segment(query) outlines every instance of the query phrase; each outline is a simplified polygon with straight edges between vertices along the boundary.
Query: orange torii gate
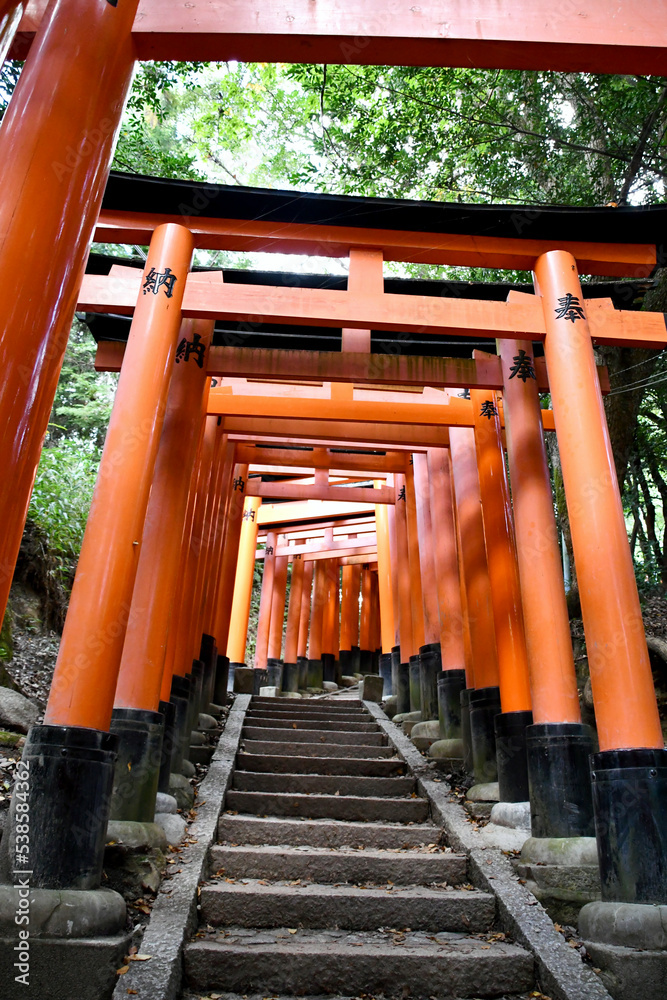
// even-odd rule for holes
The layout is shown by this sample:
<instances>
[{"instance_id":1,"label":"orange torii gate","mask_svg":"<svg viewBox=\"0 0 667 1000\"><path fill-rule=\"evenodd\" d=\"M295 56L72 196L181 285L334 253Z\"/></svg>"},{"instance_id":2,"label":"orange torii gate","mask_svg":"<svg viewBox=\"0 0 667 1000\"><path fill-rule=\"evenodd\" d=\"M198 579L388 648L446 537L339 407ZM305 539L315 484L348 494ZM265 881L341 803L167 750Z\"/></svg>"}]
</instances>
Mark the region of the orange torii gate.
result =
<instances>
[{"instance_id":1,"label":"orange torii gate","mask_svg":"<svg viewBox=\"0 0 667 1000\"><path fill-rule=\"evenodd\" d=\"M0 129L0 156L5 167L0 219L0 265L7 294L0 304L0 420L4 433L0 459L7 484L0 507L4 531L0 546L0 608L5 606L37 463L75 306L134 315L131 332L45 721L28 736L25 755L42 778L30 790L33 878L41 888L87 888L99 885L102 841L112 786L114 739L108 733L142 548L151 486L162 483L150 505L177 503L167 475L153 476L159 449L172 447L162 425L177 346L198 347L190 321L253 322L257 291L188 272L193 247L323 253L351 258L350 287L343 291L263 287L263 315L268 323L489 339L518 343L543 342L579 578L601 750L594 758L594 798L605 900L664 902L667 886L663 842L666 761L633 571L594 361L593 343L665 347L664 317L585 304L578 274L646 277L659 261L657 240L626 228L633 210L613 210L614 239L575 240L549 229L549 210L536 221L516 207L505 211L506 230L490 234L471 221L462 226L387 225L387 214L354 225L351 212L336 226L321 218L284 218L285 206L261 221L213 212L217 195L198 190L202 206L173 211L187 184L163 213L102 203L113 146L136 58L236 58L491 66L595 72L663 72L667 39L659 0L637 5L587 0L584 18L578 9L514 0L502 9L493 0L449 5L445 31L439 3L395 11L381 0L343 9L333 0L298 0L288 19L275 4L253 11L237 0L190 8L174 1L34 0L21 20L11 53L28 60ZM235 500L231 448L238 438L373 443L408 452L450 448L464 584L461 605L480 597L468 572L483 562L465 511L475 506L474 413L452 406L449 425L433 404L411 405L379 425L363 401L339 395L297 421L267 399L258 415L233 395L214 388L208 420L204 410L181 536L169 556L194 584L164 659L179 677L192 654L204 654L209 666L190 673L190 704L208 703L214 645L199 649L203 628L228 629L229 604L209 584L205 570L238 544L243 507ZM529 376L523 398L506 391L513 481L527 492L514 503L539 517L544 533L532 554L517 523L516 557L524 596L536 567L554 594L554 544L546 501L541 416ZM536 666L547 643L562 647L564 619L560 611L555 623L544 622L534 601L522 599L531 670L536 741L547 765L541 780L567 786L557 745L582 735L572 698L569 656L552 657L549 685ZM383 292L383 259L533 270L537 294L530 300L464 302ZM152 244L143 274L80 278L93 234L97 240ZM48 792L68 770L69 747L84 764L73 809L95 819L73 858L63 804ZM403 503L404 470L392 509L400 585L421 582L413 519ZM414 657L423 624L409 594L398 602L400 656ZM320 621L328 582L322 570L315 578L314 608L320 619L313 650L316 663L332 638ZM501 355L503 389L531 359L525 346ZM18 21L16 4L4 3L0 52L4 52ZM153 712L158 667L145 692L124 711ZM368 357L337 364L347 382L371 363ZM234 372L252 374L252 357L236 355ZM570 222L593 231L592 216L574 212ZM399 381L406 364L389 364L391 381ZM9 852L15 842L15 811L6 838ZM615 809L631 794L632 814ZM533 451L521 446L521 433L532 435ZM418 207L394 205L423 219ZM199 561L192 558L192 543L202 544ZM306 655L299 627L297 657ZM470 633L471 650L484 638Z\"/></svg>"}]
</instances>

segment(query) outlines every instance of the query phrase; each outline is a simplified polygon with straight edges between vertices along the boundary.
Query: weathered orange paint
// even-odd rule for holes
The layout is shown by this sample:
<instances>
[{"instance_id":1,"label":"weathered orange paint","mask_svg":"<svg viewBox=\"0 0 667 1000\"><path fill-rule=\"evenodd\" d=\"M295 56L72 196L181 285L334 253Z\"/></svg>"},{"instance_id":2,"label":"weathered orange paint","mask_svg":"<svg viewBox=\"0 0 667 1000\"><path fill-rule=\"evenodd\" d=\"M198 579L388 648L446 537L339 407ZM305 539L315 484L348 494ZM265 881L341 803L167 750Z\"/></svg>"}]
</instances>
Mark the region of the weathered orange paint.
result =
<instances>
[{"instance_id":1,"label":"weathered orange paint","mask_svg":"<svg viewBox=\"0 0 667 1000\"><path fill-rule=\"evenodd\" d=\"M534 723L580 722L581 718L556 521L544 439L539 412L540 405L537 384L531 377L523 380L512 373L523 350L530 363L534 359L530 342L504 341L499 346L505 382L503 393L511 488L516 531L516 546L522 597L524 625L530 671Z\"/></svg>"},{"instance_id":2,"label":"weathered orange paint","mask_svg":"<svg viewBox=\"0 0 667 1000\"><path fill-rule=\"evenodd\" d=\"M323 616L322 643L322 652L337 655L340 636L337 619L338 603L337 597L340 584L340 567L337 558L326 561L326 585L327 589L325 609Z\"/></svg>"},{"instance_id":3,"label":"weathered orange paint","mask_svg":"<svg viewBox=\"0 0 667 1000\"><path fill-rule=\"evenodd\" d=\"M308 657L312 660L320 659L322 651L324 609L326 602L327 593L326 562L315 562L309 637L308 644Z\"/></svg>"},{"instance_id":4,"label":"weathered orange paint","mask_svg":"<svg viewBox=\"0 0 667 1000\"><path fill-rule=\"evenodd\" d=\"M545 349L577 572L598 731L601 750L620 748L664 746L632 561L601 394L599 390L589 329L584 316L571 321L563 317L560 300L569 294L584 302L574 257L564 252L554 251L539 257L534 274L542 298L547 334Z\"/></svg>"},{"instance_id":5,"label":"weathered orange paint","mask_svg":"<svg viewBox=\"0 0 667 1000\"><path fill-rule=\"evenodd\" d=\"M473 429L457 429L452 432L450 447L463 576L466 593L466 607L470 632L471 653L475 687L480 688L499 685L498 663L486 551L485 546L478 473Z\"/></svg>"},{"instance_id":6,"label":"weathered orange paint","mask_svg":"<svg viewBox=\"0 0 667 1000\"><path fill-rule=\"evenodd\" d=\"M419 645L414 641L413 632L410 569L407 521L407 501L405 497L405 475L396 474L394 478L396 494L395 515L396 557L395 571L398 582L398 621L401 662L407 663L410 656L418 653Z\"/></svg>"},{"instance_id":7,"label":"weathered orange paint","mask_svg":"<svg viewBox=\"0 0 667 1000\"><path fill-rule=\"evenodd\" d=\"M83 542L45 716L46 724L108 729L140 551L140 545L167 400L181 318L181 294L192 256L192 240L184 227L170 226L157 230L149 251L144 274L170 267L176 279L171 299L164 294L140 294L128 339L127 362L121 373Z\"/></svg>"},{"instance_id":8,"label":"weathered orange paint","mask_svg":"<svg viewBox=\"0 0 667 1000\"><path fill-rule=\"evenodd\" d=\"M220 491L220 501L214 535L212 551L208 570L209 584L205 612L204 631L218 639L217 625L218 624L222 574L221 572L226 539L229 529L229 518L233 484L235 457L235 445L227 440L225 444L221 464ZM224 650L224 643L219 647Z\"/></svg>"},{"instance_id":9,"label":"weathered orange paint","mask_svg":"<svg viewBox=\"0 0 667 1000\"><path fill-rule=\"evenodd\" d=\"M412 616L412 634L416 654L421 646L426 643L425 634L424 607L419 544L415 495L413 466L408 464L404 479L406 491L407 534L408 544L411 610Z\"/></svg>"},{"instance_id":10,"label":"weathered orange paint","mask_svg":"<svg viewBox=\"0 0 667 1000\"><path fill-rule=\"evenodd\" d=\"M362 650L369 650L372 648L371 643L372 639L371 634L371 607L372 595L371 570L367 565L363 565L361 572L361 607L359 641L359 645Z\"/></svg>"},{"instance_id":11,"label":"weathered orange paint","mask_svg":"<svg viewBox=\"0 0 667 1000\"><path fill-rule=\"evenodd\" d=\"M287 622L285 632L284 663L296 663L298 654L298 645L300 620L304 579L304 569L306 564L299 554L293 558L290 582L290 591Z\"/></svg>"},{"instance_id":12,"label":"weathered orange paint","mask_svg":"<svg viewBox=\"0 0 667 1000\"><path fill-rule=\"evenodd\" d=\"M197 451L203 399L208 388L206 370L193 363L178 363L174 368L142 537L141 549L132 599L132 610L127 626L114 702L116 708L134 708L157 711L159 703L168 634L176 595L182 547L182 539L190 482ZM185 320L178 335L190 340L197 333L207 351L214 324Z\"/></svg>"},{"instance_id":13,"label":"weathered orange paint","mask_svg":"<svg viewBox=\"0 0 667 1000\"><path fill-rule=\"evenodd\" d=\"M471 399L475 415L475 440L482 511L498 662L502 712L529 711L532 707L527 653L525 639L518 568L514 538L514 530L496 394L482 390L471 390ZM494 413L485 416L484 406Z\"/></svg>"},{"instance_id":14,"label":"weathered orange paint","mask_svg":"<svg viewBox=\"0 0 667 1000\"><path fill-rule=\"evenodd\" d=\"M428 451L429 490L431 509L433 548L435 563L437 596L440 614L440 639L443 670L460 669L465 665L465 655L463 633L463 616L457 547L457 536L453 505L453 495L449 452L445 449L432 449Z\"/></svg>"},{"instance_id":15,"label":"weathered orange paint","mask_svg":"<svg viewBox=\"0 0 667 1000\"><path fill-rule=\"evenodd\" d=\"M276 557L275 552L277 545L278 533L269 531L266 538L266 553L264 561L264 567L261 590L257 629L254 667L264 670L267 661L271 618Z\"/></svg>"},{"instance_id":16,"label":"weathered orange paint","mask_svg":"<svg viewBox=\"0 0 667 1000\"><path fill-rule=\"evenodd\" d=\"M254 556L257 536L257 515L261 502L259 498L247 497L243 505L243 511L256 514L254 518L239 518L241 525L235 583L231 608L228 640L226 644L226 653L231 663L244 663L246 647L249 616L252 592L255 560Z\"/></svg>"},{"instance_id":17,"label":"weathered orange paint","mask_svg":"<svg viewBox=\"0 0 667 1000\"><path fill-rule=\"evenodd\" d=\"M219 574L219 583L216 595L216 613L213 633L221 649L225 649L229 635L239 550L244 514L248 513L248 519L258 523L261 504L251 507L244 504L244 485L248 477L248 465L243 462L236 462L233 469L233 478L226 511L226 520Z\"/></svg>"},{"instance_id":18,"label":"weathered orange paint","mask_svg":"<svg viewBox=\"0 0 667 1000\"><path fill-rule=\"evenodd\" d=\"M282 647L288 564L288 556L278 556L275 560L268 647L268 657L280 659Z\"/></svg>"},{"instance_id":19,"label":"weathered orange paint","mask_svg":"<svg viewBox=\"0 0 667 1000\"><path fill-rule=\"evenodd\" d=\"M393 646L400 646L399 623L399 605L398 564L395 507L387 507L387 523L391 573L390 577L393 614L394 633ZM389 476L387 485L394 485L393 476Z\"/></svg>"},{"instance_id":20,"label":"weathered orange paint","mask_svg":"<svg viewBox=\"0 0 667 1000\"><path fill-rule=\"evenodd\" d=\"M81 277L105 187L116 132L130 84L135 56L130 34L138 0L130 0L117 9L94 0L77 0L74 11L72 4L51 4L43 20L0 127L0 161L2 165L2 198L0 202L0 271L5 291L0 298L0 425L2 432L0 463L4 482L12 486L0 495L0 617L4 614L33 485L74 312Z\"/></svg>"},{"instance_id":21,"label":"weathered orange paint","mask_svg":"<svg viewBox=\"0 0 667 1000\"><path fill-rule=\"evenodd\" d=\"M306 561L304 569L302 587L301 606L299 618L299 624L297 650L297 658L307 656L309 631L311 600L311 594L313 581L314 565L312 561Z\"/></svg>"},{"instance_id":22,"label":"weathered orange paint","mask_svg":"<svg viewBox=\"0 0 667 1000\"><path fill-rule=\"evenodd\" d=\"M436 537L433 529L430 496L429 473L427 455L423 453L414 453L413 460L415 500L422 592L422 599L425 643L431 644L440 642L442 628L441 623L435 560L436 550Z\"/></svg>"},{"instance_id":23,"label":"weathered orange paint","mask_svg":"<svg viewBox=\"0 0 667 1000\"><path fill-rule=\"evenodd\" d=\"M389 653L395 641L394 610L392 588L392 569L387 511L387 507L379 504L376 508L376 521L380 618L381 644L383 653Z\"/></svg>"}]
</instances>

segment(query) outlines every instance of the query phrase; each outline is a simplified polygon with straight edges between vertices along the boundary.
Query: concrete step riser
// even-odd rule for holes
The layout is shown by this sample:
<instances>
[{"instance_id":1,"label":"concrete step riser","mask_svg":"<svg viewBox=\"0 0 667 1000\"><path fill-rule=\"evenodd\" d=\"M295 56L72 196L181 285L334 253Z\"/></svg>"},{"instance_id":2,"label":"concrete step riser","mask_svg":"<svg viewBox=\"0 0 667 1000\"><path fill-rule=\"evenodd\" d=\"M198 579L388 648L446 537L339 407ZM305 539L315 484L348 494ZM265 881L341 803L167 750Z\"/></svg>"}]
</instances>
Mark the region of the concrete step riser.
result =
<instances>
[{"instance_id":1,"label":"concrete step riser","mask_svg":"<svg viewBox=\"0 0 667 1000\"><path fill-rule=\"evenodd\" d=\"M242 748L249 753L275 755L322 757L342 758L347 757L365 759L392 758L395 754L394 748L387 746L359 746L338 744L334 745L319 742L315 744L307 743L284 743L271 740L259 739L252 740L246 737L242 741Z\"/></svg>"},{"instance_id":2,"label":"concrete step riser","mask_svg":"<svg viewBox=\"0 0 667 1000\"><path fill-rule=\"evenodd\" d=\"M274 927L299 927L313 929L377 930L380 926L409 927L414 931L432 930L467 933L485 932L489 929L495 917L494 898L490 895L455 890L436 892L400 890L359 890L328 887L258 887L224 884L202 888L200 899L202 921L213 926Z\"/></svg>"},{"instance_id":3,"label":"concrete step riser","mask_svg":"<svg viewBox=\"0 0 667 1000\"><path fill-rule=\"evenodd\" d=\"M350 745L383 746L387 744L387 737L382 732L343 732L336 730L327 731L325 736L319 730L303 730L292 727L281 729L272 729L268 727L256 727L245 724L242 734L242 738L260 740L269 740L275 742L292 742L325 743L333 745Z\"/></svg>"},{"instance_id":4,"label":"concrete step riser","mask_svg":"<svg viewBox=\"0 0 667 1000\"><path fill-rule=\"evenodd\" d=\"M234 946L201 941L186 948L185 967L190 985L199 990L219 990L248 993L252 990L261 990L263 994L319 995L331 992L356 997L361 989L368 994L383 993L387 997L441 996L465 998L511 994L530 989L534 982L532 956L518 949L492 947L487 953L476 950L467 953L444 947L441 953L395 947L369 955L363 948L329 948L325 956L317 945L297 952L293 944L281 947L277 945Z\"/></svg>"},{"instance_id":5,"label":"concrete step riser","mask_svg":"<svg viewBox=\"0 0 667 1000\"><path fill-rule=\"evenodd\" d=\"M255 815L285 817L326 818L349 821L410 823L427 821L428 816L428 802L424 799L390 799L347 797L343 796L277 794L229 790L226 797L225 808Z\"/></svg>"},{"instance_id":6,"label":"concrete step riser","mask_svg":"<svg viewBox=\"0 0 667 1000\"><path fill-rule=\"evenodd\" d=\"M265 710L295 711L307 713L312 712L326 715L330 717L341 713L345 714L356 713L363 714L370 717L366 709L357 701L349 701L339 704L316 702L309 700L265 698L253 698L250 704L250 710L258 709Z\"/></svg>"},{"instance_id":7,"label":"concrete step riser","mask_svg":"<svg viewBox=\"0 0 667 1000\"><path fill-rule=\"evenodd\" d=\"M237 768L246 772L293 774L340 775L378 777L389 777L406 774L406 767L400 760L367 760L351 758L342 758L271 756L240 752L237 756Z\"/></svg>"},{"instance_id":8,"label":"concrete step riser","mask_svg":"<svg viewBox=\"0 0 667 1000\"><path fill-rule=\"evenodd\" d=\"M218 838L221 843L252 845L302 845L332 848L338 847L400 849L438 843L442 832L434 826L428 825L410 827L359 822L343 822L296 820L222 814L218 827Z\"/></svg>"},{"instance_id":9,"label":"concrete step riser","mask_svg":"<svg viewBox=\"0 0 667 1000\"><path fill-rule=\"evenodd\" d=\"M364 711L339 713L308 712L262 709L250 709L245 718L292 718L316 721L334 721L364 723L373 723L371 716Z\"/></svg>"},{"instance_id":10,"label":"concrete step riser","mask_svg":"<svg viewBox=\"0 0 667 1000\"><path fill-rule=\"evenodd\" d=\"M248 714L245 720L246 725L259 728L278 729L298 728L300 730L312 730L342 732L373 733L379 733L377 725L372 722L317 720L298 718L290 716L284 719L275 717L258 717Z\"/></svg>"},{"instance_id":11,"label":"concrete step riser","mask_svg":"<svg viewBox=\"0 0 667 1000\"><path fill-rule=\"evenodd\" d=\"M413 885L446 882L452 886L467 881L467 860L464 856L441 853L396 853L368 850L342 853L320 849L277 852L269 847L235 847L214 845L210 851L209 870L212 874L223 870L226 877L283 880L308 879L319 884L340 883L384 883L391 880L395 885Z\"/></svg>"},{"instance_id":12,"label":"concrete step riser","mask_svg":"<svg viewBox=\"0 0 667 1000\"><path fill-rule=\"evenodd\" d=\"M233 788L238 790L264 792L272 792L306 794L323 794L347 796L398 797L407 796L415 791L416 783L413 778L381 778L326 775L302 775L260 774L236 769L233 780Z\"/></svg>"}]
</instances>

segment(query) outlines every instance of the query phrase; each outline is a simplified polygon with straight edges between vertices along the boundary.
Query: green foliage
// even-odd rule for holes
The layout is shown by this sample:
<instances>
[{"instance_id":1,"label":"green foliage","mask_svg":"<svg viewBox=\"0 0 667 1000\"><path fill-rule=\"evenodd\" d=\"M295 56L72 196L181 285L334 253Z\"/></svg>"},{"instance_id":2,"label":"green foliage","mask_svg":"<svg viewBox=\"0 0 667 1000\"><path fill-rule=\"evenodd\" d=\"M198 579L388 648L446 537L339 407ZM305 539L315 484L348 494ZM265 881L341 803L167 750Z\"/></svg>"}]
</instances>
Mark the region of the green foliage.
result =
<instances>
[{"instance_id":1,"label":"green foliage","mask_svg":"<svg viewBox=\"0 0 667 1000\"><path fill-rule=\"evenodd\" d=\"M43 448L42 454L31 498L28 516L41 532L48 546L49 552L55 559L53 571L65 585L69 582L79 554L87 517L91 502L99 463L99 452L89 443L64 440L57 446Z\"/></svg>"}]
</instances>

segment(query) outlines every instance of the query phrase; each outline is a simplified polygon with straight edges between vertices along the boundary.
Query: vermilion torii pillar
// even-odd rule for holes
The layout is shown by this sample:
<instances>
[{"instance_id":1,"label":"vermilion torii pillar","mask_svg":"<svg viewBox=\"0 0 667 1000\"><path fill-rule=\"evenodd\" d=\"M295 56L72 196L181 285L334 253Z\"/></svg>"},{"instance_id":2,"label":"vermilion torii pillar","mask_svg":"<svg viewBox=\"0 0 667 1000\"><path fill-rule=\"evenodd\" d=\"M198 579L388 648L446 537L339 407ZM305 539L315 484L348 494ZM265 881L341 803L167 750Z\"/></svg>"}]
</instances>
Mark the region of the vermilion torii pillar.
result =
<instances>
[{"instance_id":1,"label":"vermilion torii pillar","mask_svg":"<svg viewBox=\"0 0 667 1000\"><path fill-rule=\"evenodd\" d=\"M17 30L22 16L25 5L24 0L0 0L0 68L4 62Z\"/></svg>"},{"instance_id":2,"label":"vermilion torii pillar","mask_svg":"<svg viewBox=\"0 0 667 1000\"><path fill-rule=\"evenodd\" d=\"M31 769L30 802L34 882L46 888L86 888L99 884L105 826L108 818L116 738L108 732L150 489L163 422L181 319L181 301L192 254L192 236L186 228L169 224L156 229L146 263L98 475L43 725L32 728L23 754ZM71 820L77 815L91 817L76 851L71 851ZM58 789L77 787L66 803ZM73 766L68 747L78 746Z\"/></svg>"},{"instance_id":3,"label":"vermilion torii pillar","mask_svg":"<svg viewBox=\"0 0 667 1000\"><path fill-rule=\"evenodd\" d=\"M98 0L78 0L74 9L71 3L51 3L44 15L16 89L0 126L0 160L3 164L3 195L0 204L0 272L6 289L12 289L0 299L0 365L3 375L0 387L0 424L3 428L0 463L6 482L13 484L0 499L0 615L4 613L33 484L77 298L80 280L105 188L115 136L130 85L135 56L130 34L139 0L131 0L116 7Z\"/></svg>"},{"instance_id":4,"label":"vermilion torii pillar","mask_svg":"<svg viewBox=\"0 0 667 1000\"><path fill-rule=\"evenodd\" d=\"M315 563L308 647L308 688L321 688L323 679L322 650L322 645L324 610L327 596L327 581L325 560L319 560Z\"/></svg>"},{"instance_id":5,"label":"vermilion torii pillar","mask_svg":"<svg viewBox=\"0 0 667 1000\"><path fill-rule=\"evenodd\" d=\"M233 685L233 668L244 666L250 608L253 584L258 528L258 513L261 503L261 497L245 497L241 524L236 575L230 618L229 635L225 654L229 657L230 681Z\"/></svg>"},{"instance_id":6,"label":"vermilion torii pillar","mask_svg":"<svg viewBox=\"0 0 667 1000\"><path fill-rule=\"evenodd\" d=\"M397 473L394 478L394 485L396 493L396 501L394 507L394 523L396 542L396 561L395 570L398 580L398 618L400 657L398 676L398 698L397 702L398 714L411 711L410 661L416 652L413 633L410 568L407 522L407 502L405 484L405 476Z\"/></svg>"},{"instance_id":7,"label":"vermilion torii pillar","mask_svg":"<svg viewBox=\"0 0 667 1000\"><path fill-rule=\"evenodd\" d=\"M258 619L254 666L258 669L265 669L267 665L273 589L275 570L277 541L278 535L274 530L267 533Z\"/></svg>"},{"instance_id":8,"label":"vermilion torii pillar","mask_svg":"<svg viewBox=\"0 0 667 1000\"><path fill-rule=\"evenodd\" d=\"M431 516L428 461L426 453L414 453L413 461L414 485L421 574L424 633L424 643L419 650L420 664L422 717L424 721L438 718L438 704L437 683L442 670L442 659L440 641L441 628L440 611L436 578L435 543Z\"/></svg>"},{"instance_id":9,"label":"vermilion torii pillar","mask_svg":"<svg viewBox=\"0 0 667 1000\"><path fill-rule=\"evenodd\" d=\"M539 257L535 268L536 290L541 295L546 328L545 353L575 558L600 747L600 752L592 757L593 797L603 899L663 904L667 896L667 849L664 838L667 821L667 761L643 627L643 622L592 346L575 259L566 251L553 251Z\"/></svg>"},{"instance_id":10,"label":"vermilion torii pillar","mask_svg":"<svg viewBox=\"0 0 667 1000\"><path fill-rule=\"evenodd\" d=\"M436 571L436 582L441 626L440 639L442 674L438 681L438 699L440 730L443 739L461 740L461 713L460 696L466 685L464 633L464 614L462 606L456 526L454 508L450 455L448 449L429 449L427 454L434 558ZM457 757L459 753L452 753L451 757Z\"/></svg>"},{"instance_id":11,"label":"vermilion torii pillar","mask_svg":"<svg viewBox=\"0 0 667 1000\"><path fill-rule=\"evenodd\" d=\"M282 664L281 657L288 568L289 560L287 556L278 556L275 561L268 644L267 651L267 662L269 669L268 684L280 688L282 684Z\"/></svg>"},{"instance_id":12,"label":"vermilion torii pillar","mask_svg":"<svg viewBox=\"0 0 667 1000\"><path fill-rule=\"evenodd\" d=\"M502 712L494 718L500 801L529 801L528 778L525 745L525 728L532 723L530 685L512 515L496 392L474 389L470 391L475 423L475 439L482 510L498 661L500 694Z\"/></svg>"},{"instance_id":13,"label":"vermilion torii pillar","mask_svg":"<svg viewBox=\"0 0 667 1000\"><path fill-rule=\"evenodd\" d=\"M335 666L336 654L339 650L340 632L338 617L338 599L340 584L340 566L337 559L326 560L326 598L322 626L322 665L323 681L334 682L336 674Z\"/></svg>"},{"instance_id":14,"label":"vermilion torii pillar","mask_svg":"<svg viewBox=\"0 0 667 1000\"><path fill-rule=\"evenodd\" d=\"M304 586L304 571L306 564L300 555L294 555L292 562L288 614L285 632L285 639L283 673L283 691L297 692L299 684L298 667L297 661L302 598Z\"/></svg>"},{"instance_id":15,"label":"vermilion torii pillar","mask_svg":"<svg viewBox=\"0 0 667 1000\"><path fill-rule=\"evenodd\" d=\"M209 393L206 363L213 326L213 321L184 320L179 335L187 344L200 343L202 354L190 355L175 364L142 537L141 549L115 694L111 728L119 737L119 759L117 763L111 818L152 822L160 767L160 753L164 723L168 721L166 753L171 756L174 730L174 706L160 698L168 634L176 596L182 548L182 539L190 481L198 444L203 399Z\"/></svg>"},{"instance_id":16,"label":"vermilion torii pillar","mask_svg":"<svg viewBox=\"0 0 667 1000\"><path fill-rule=\"evenodd\" d=\"M527 731L527 755L531 808L531 826L533 837L590 836L594 832L588 758L593 751L593 733L582 725L558 537L537 386L534 372L531 342L505 341L498 343L503 373L503 397L505 426L516 531L516 545L531 684L534 723Z\"/></svg>"},{"instance_id":17,"label":"vermilion torii pillar","mask_svg":"<svg viewBox=\"0 0 667 1000\"><path fill-rule=\"evenodd\" d=\"M376 533L378 561L378 577L380 612L381 651L379 671L384 680L383 689L383 698L394 694L392 683L391 651L395 641L394 611L392 587L392 569L389 534L388 509L389 505L378 503L375 507ZM380 484L376 482L376 487Z\"/></svg>"},{"instance_id":18,"label":"vermilion torii pillar","mask_svg":"<svg viewBox=\"0 0 667 1000\"><path fill-rule=\"evenodd\" d=\"M475 777L479 781L491 781L497 778L493 717L500 712L499 676L489 577L484 537L479 481L473 428L450 428L450 446L462 565L465 588L475 686L474 690L466 689L461 696L462 714L469 711L472 759Z\"/></svg>"},{"instance_id":19,"label":"vermilion torii pillar","mask_svg":"<svg viewBox=\"0 0 667 1000\"><path fill-rule=\"evenodd\" d=\"M226 649L230 632L230 624L238 561L240 557L240 540L242 528L246 521L257 521L259 507L245 505L245 486L248 476L248 464L237 462L234 466L231 490L226 508L226 519L223 538L223 544L219 570L219 580L215 597L215 619L214 634L220 649ZM229 686L233 687L233 669L229 662Z\"/></svg>"},{"instance_id":20,"label":"vermilion torii pillar","mask_svg":"<svg viewBox=\"0 0 667 1000\"><path fill-rule=\"evenodd\" d=\"M342 567L342 588L340 642L339 659L342 675L349 676L358 671L357 655L359 651L359 594L361 574L361 568L357 565L347 565Z\"/></svg>"},{"instance_id":21,"label":"vermilion torii pillar","mask_svg":"<svg viewBox=\"0 0 667 1000\"><path fill-rule=\"evenodd\" d=\"M361 573L361 598L359 639L360 651L360 674L372 673L372 651L371 622L371 571L368 565L363 565Z\"/></svg>"},{"instance_id":22,"label":"vermilion torii pillar","mask_svg":"<svg viewBox=\"0 0 667 1000\"><path fill-rule=\"evenodd\" d=\"M310 560L305 562L303 577L301 603L297 649L297 663L299 670L298 688L305 691L308 684L308 645L312 588L314 571L314 562Z\"/></svg>"}]
</instances>

